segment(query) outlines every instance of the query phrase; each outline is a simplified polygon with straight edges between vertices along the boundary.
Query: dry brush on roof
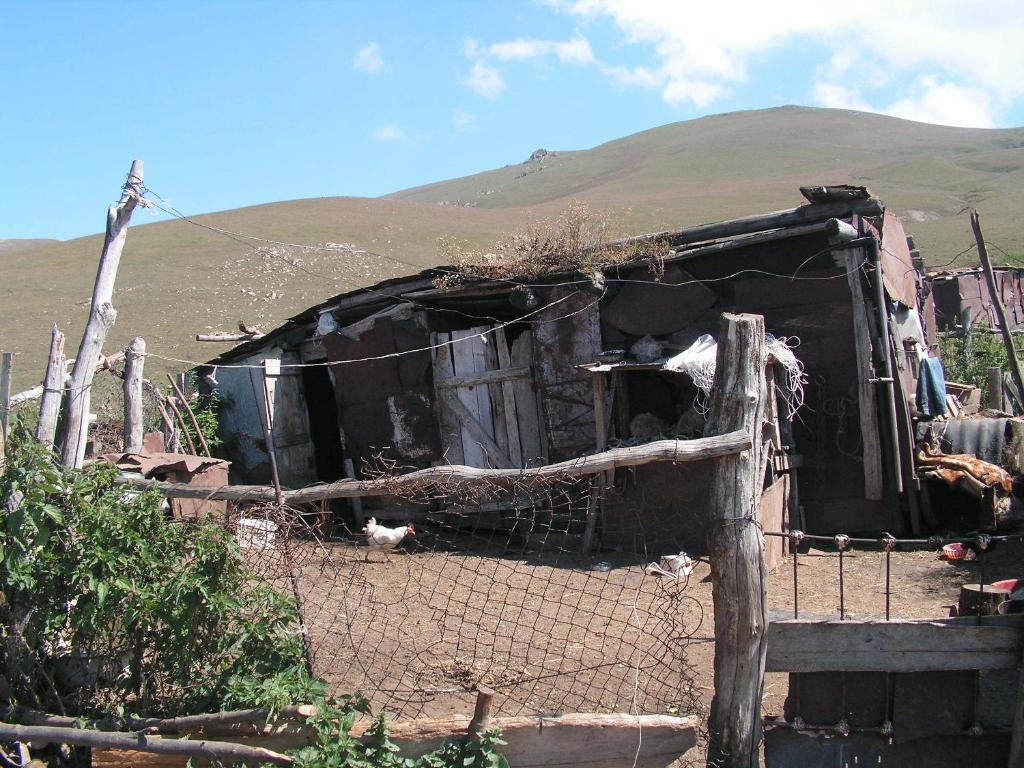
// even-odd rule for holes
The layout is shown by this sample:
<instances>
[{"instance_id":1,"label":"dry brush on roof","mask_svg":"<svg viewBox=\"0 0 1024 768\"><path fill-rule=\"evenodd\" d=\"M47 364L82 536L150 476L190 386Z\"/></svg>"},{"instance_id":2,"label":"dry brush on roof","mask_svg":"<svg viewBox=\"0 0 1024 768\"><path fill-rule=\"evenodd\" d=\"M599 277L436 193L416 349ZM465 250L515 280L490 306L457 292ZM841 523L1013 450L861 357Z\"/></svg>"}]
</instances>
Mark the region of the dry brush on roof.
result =
<instances>
[{"instance_id":1,"label":"dry brush on roof","mask_svg":"<svg viewBox=\"0 0 1024 768\"><path fill-rule=\"evenodd\" d=\"M663 261L669 250L668 245L659 241L631 242L609 240L609 223L606 216L593 212L585 202L573 201L554 219L533 221L523 228L501 238L487 251L474 248L466 241L453 238L443 238L438 242L441 259L455 267L455 274L445 274L436 281L437 287L450 287L465 281L480 279L535 279L549 274L577 271L589 274L601 269L622 264L648 263L657 276L663 273Z\"/></svg>"}]
</instances>

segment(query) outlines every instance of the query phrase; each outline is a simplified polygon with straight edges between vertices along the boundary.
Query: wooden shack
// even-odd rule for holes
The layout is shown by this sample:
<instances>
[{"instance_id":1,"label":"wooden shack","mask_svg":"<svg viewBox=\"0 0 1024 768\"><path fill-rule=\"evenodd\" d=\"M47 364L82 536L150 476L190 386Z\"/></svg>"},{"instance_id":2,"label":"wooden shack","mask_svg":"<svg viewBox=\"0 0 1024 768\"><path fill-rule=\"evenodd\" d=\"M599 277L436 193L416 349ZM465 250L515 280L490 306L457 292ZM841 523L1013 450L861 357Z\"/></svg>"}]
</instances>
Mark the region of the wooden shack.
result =
<instances>
[{"instance_id":1,"label":"wooden shack","mask_svg":"<svg viewBox=\"0 0 1024 768\"><path fill-rule=\"evenodd\" d=\"M665 369L663 360L717 330L722 311L762 314L768 332L788 345L803 366L802 407L794 415L783 401L775 402L775 458L765 485L774 509L771 527L790 526L821 533L921 529L919 482L914 470L913 403L920 357L930 348L919 313L921 278L899 219L861 187L803 188L807 203L793 209L635 238L632 242L658 242L667 253L656 271L648 263L620 264L596 274L552 273L529 281L470 279L441 282L454 268L440 267L335 296L201 367L201 383L223 394L222 431L236 482L268 482L271 474L261 426L263 359L281 360L274 407L274 439L281 482L290 488L365 474L383 461L401 471L443 463L516 468L564 460L634 439L641 414L670 436L700 398L691 378ZM650 553L703 546L706 473L699 465L657 465L625 470L603 480L598 546ZM642 361L634 353L648 339L662 352ZM787 384L784 371L768 372L779 389Z\"/></svg>"}]
</instances>

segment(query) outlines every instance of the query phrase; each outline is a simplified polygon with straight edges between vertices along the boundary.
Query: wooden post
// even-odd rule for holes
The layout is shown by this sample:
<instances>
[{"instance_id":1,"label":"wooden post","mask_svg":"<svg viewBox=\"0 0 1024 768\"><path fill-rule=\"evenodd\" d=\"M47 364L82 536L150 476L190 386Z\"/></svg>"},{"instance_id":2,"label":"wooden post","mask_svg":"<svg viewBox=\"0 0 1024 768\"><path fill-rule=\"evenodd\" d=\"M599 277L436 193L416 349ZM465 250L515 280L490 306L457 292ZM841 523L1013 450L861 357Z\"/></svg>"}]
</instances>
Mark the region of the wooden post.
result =
<instances>
[{"instance_id":1,"label":"wooden post","mask_svg":"<svg viewBox=\"0 0 1024 768\"><path fill-rule=\"evenodd\" d=\"M208 458L212 455L195 415L191 408L185 395L183 385L176 382L168 372L167 377L175 394L185 410L197 435L197 439L205 454Z\"/></svg>"},{"instance_id":2,"label":"wooden post","mask_svg":"<svg viewBox=\"0 0 1024 768\"><path fill-rule=\"evenodd\" d=\"M0 357L0 473L5 467L5 455L9 415L10 409L12 364L13 360L13 352L1 352Z\"/></svg>"},{"instance_id":3,"label":"wooden post","mask_svg":"<svg viewBox=\"0 0 1024 768\"><path fill-rule=\"evenodd\" d=\"M116 318L116 312L112 304L113 289L131 215L141 197L143 166L142 160L134 160L118 203L108 209L105 238L94 287L90 313L81 342L65 400L65 417L61 455L63 465L81 468L87 439L91 389L96 363L107 335Z\"/></svg>"},{"instance_id":4,"label":"wooden post","mask_svg":"<svg viewBox=\"0 0 1024 768\"><path fill-rule=\"evenodd\" d=\"M276 388L276 379L280 375L281 365L280 359L266 358L263 362L263 377L264 397L262 414L266 445L270 463L272 478L275 494L275 501L278 506L283 505L283 495L280 481L273 435L274 396Z\"/></svg>"},{"instance_id":5,"label":"wooden post","mask_svg":"<svg viewBox=\"0 0 1024 768\"><path fill-rule=\"evenodd\" d=\"M1016 353L1011 331L999 289L996 283L993 271L980 225L980 218L977 210L972 210L970 218L978 249L980 259L993 305L996 313L1007 354L1010 372L1013 378L1018 400L1024 402L1024 380Z\"/></svg>"},{"instance_id":6,"label":"wooden post","mask_svg":"<svg viewBox=\"0 0 1024 768\"><path fill-rule=\"evenodd\" d=\"M495 692L493 689L483 686L478 686L474 714L468 727L468 735L470 739L478 739L481 733L487 730L489 726L490 714L492 702Z\"/></svg>"},{"instance_id":7,"label":"wooden post","mask_svg":"<svg viewBox=\"0 0 1024 768\"><path fill-rule=\"evenodd\" d=\"M146 346L143 338L137 336L131 342L126 350L123 386L124 404L124 425L123 429L124 451L128 453L137 453L142 450L144 433L143 416L142 383Z\"/></svg>"},{"instance_id":8,"label":"wooden post","mask_svg":"<svg viewBox=\"0 0 1024 768\"><path fill-rule=\"evenodd\" d=\"M1003 378L1002 369L998 367L990 367L988 370L987 387L988 391L988 407L1000 411L1004 410L1003 395Z\"/></svg>"},{"instance_id":9,"label":"wooden post","mask_svg":"<svg viewBox=\"0 0 1024 768\"><path fill-rule=\"evenodd\" d=\"M63 397L65 378L65 336L54 323L51 332L51 342L40 405L38 422L35 435L37 441L50 447L54 445L58 417Z\"/></svg>"},{"instance_id":10,"label":"wooden post","mask_svg":"<svg viewBox=\"0 0 1024 768\"><path fill-rule=\"evenodd\" d=\"M764 440L761 433L765 406L765 369L767 362L763 320L761 316L723 314L719 336L715 378L711 393L711 409L704 435L712 436L742 429L752 435L751 450L715 460L712 468L709 548L712 572L715 625L714 693L709 723L708 765L717 768L755 768L759 763L759 749L762 733L760 713L767 642L766 568L763 555L763 535L758 524L759 501L763 483Z\"/></svg>"}]
</instances>

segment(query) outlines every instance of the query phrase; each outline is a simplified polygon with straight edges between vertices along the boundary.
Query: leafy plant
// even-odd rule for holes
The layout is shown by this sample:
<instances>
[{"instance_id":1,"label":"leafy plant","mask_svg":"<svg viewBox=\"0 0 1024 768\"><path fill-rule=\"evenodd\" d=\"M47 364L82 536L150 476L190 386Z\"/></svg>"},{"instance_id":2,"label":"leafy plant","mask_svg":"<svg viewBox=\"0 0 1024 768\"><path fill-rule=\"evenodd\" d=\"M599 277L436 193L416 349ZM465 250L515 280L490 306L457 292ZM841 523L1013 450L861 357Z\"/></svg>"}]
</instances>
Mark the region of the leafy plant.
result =
<instances>
[{"instance_id":1,"label":"leafy plant","mask_svg":"<svg viewBox=\"0 0 1024 768\"><path fill-rule=\"evenodd\" d=\"M988 368L997 367L1005 371L1008 366L1008 357L1001 335L971 328L956 335L943 336L940 340L940 353L947 380L977 387L982 391L982 404L989 407L988 387ZM1021 344L1021 339L1015 339L1015 344Z\"/></svg>"},{"instance_id":2,"label":"leafy plant","mask_svg":"<svg viewBox=\"0 0 1024 768\"><path fill-rule=\"evenodd\" d=\"M211 451L214 451L224 443L219 432L219 415L224 405L224 401L219 393L215 390L208 395L201 395L196 386L195 375L190 373L185 390L189 406L193 411L201 433ZM185 423L186 430L194 444L198 447L200 443L197 432L190 419L186 418Z\"/></svg>"},{"instance_id":3,"label":"leafy plant","mask_svg":"<svg viewBox=\"0 0 1024 768\"><path fill-rule=\"evenodd\" d=\"M335 702L322 702L317 714L309 720L317 735L314 744L295 751L295 768L508 768L508 762L497 748L505 744L497 730L486 731L477 739L447 741L434 751L416 758L403 757L390 736L387 718L383 713L379 714L367 731L365 741L352 736L352 729L359 714L371 715L368 701L357 695Z\"/></svg>"},{"instance_id":4,"label":"leafy plant","mask_svg":"<svg viewBox=\"0 0 1024 768\"><path fill-rule=\"evenodd\" d=\"M261 691L244 683L245 678L269 679L292 670L290 681L299 691L310 685L293 670L303 663L297 613L291 600L249 573L231 534L213 520L170 521L158 494L133 492L116 483L116 470L100 465L81 471L65 469L20 426L14 429L8 446L6 471L0 478L0 517L3 535L0 551L4 627L17 627L17 650L4 659L17 700L80 714L103 713L128 701L136 712L150 714L198 712L229 699L241 705L247 697L257 699ZM80 678L74 686L59 679L70 676Z\"/></svg>"}]
</instances>

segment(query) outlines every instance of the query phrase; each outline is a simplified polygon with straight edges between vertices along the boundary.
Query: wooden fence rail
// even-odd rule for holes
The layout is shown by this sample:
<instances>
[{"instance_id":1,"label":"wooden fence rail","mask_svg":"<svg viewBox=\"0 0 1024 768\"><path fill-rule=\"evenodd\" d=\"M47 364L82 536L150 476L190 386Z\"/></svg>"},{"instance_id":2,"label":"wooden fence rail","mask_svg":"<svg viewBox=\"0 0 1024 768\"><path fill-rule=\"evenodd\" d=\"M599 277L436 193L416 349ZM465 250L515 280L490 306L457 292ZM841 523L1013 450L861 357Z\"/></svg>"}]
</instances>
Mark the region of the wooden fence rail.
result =
<instances>
[{"instance_id":1,"label":"wooden fence rail","mask_svg":"<svg viewBox=\"0 0 1024 768\"><path fill-rule=\"evenodd\" d=\"M747 430L736 430L721 435L691 440L661 440L637 446L619 448L541 467L520 469L491 469L455 465L432 467L393 477L365 480L343 480L333 483L282 492L282 502L292 505L319 502L327 499L393 495L438 483L489 482L499 485L519 483L523 480L594 475L615 468L641 465L660 461L683 463L734 455L750 449L752 440ZM155 489L169 497L211 500L248 501L275 503L275 490L272 486L234 485L215 487L199 487L183 484L125 477L120 481L142 490Z\"/></svg>"}]
</instances>

